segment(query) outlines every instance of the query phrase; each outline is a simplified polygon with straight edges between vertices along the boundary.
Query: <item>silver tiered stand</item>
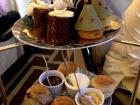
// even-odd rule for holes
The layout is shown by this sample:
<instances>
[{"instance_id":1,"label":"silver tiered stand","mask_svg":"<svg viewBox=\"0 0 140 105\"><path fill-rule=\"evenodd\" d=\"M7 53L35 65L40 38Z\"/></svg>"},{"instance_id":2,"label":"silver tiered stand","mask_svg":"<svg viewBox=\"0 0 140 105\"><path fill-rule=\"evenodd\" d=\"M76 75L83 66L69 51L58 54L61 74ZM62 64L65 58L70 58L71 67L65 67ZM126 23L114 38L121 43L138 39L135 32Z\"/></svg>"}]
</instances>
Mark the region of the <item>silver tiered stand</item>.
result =
<instances>
[{"instance_id":1,"label":"silver tiered stand","mask_svg":"<svg viewBox=\"0 0 140 105\"><path fill-rule=\"evenodd\" d=\"M87 42L81 43L82 42L73 43L68 45L62 46L57 46L49 45L38 42L37 41L33 39L28 37L23 31L23 29L28 28L24 23L22 19L19 19L14 25L12 29L13 34L15 38L19 41L18 43L14 43L14 44L1 47L0 46L0 51L6 50L9 49L16 47L25 45L29 45L35 47L42 48L40 49L56 50L62 50L60 51L67 50L84 49L84 48L88 49L90 47L94 47L100 45L105 44L109 42L113 41L126 44L137 46L140 46L140 44L133 43L124 41L116 40L115 39L118 35L118 34L121 30L123 28L117 29L119 30L114 30L104 34L104 38L100 40L91 42ZM0 89L2 97L3 102L5 105L9 105L5 90L3 84L1 77L0 75ZM132 99L130 103L132 103L129 105L134 105L135 99L136 99L135 95L136 96L135 92L138 86L138 81L140 77L140 72L139 75L137 77L137 81L134 89L134 94L132 95ZM111 105L112 99L112 97L103 104L105 105Z\"/></svg>"}]
</instances>

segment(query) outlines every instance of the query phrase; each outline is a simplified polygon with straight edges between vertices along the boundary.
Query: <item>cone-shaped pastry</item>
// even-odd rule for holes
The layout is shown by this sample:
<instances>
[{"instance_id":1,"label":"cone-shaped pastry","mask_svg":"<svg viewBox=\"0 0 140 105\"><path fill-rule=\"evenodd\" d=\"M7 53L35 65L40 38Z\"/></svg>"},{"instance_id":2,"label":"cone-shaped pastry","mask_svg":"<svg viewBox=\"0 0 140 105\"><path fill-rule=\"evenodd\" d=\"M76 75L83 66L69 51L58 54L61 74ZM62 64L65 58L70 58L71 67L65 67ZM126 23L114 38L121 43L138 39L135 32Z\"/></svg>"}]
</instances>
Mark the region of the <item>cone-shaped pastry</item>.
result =
<instances>
[{"instance_id":1,"label":"cone-shaped pastry","mask_svg":"<svg viewBox=\"0 0 140 105\"><path fill-rule=\"evenodd\" d=\"M79 33L80 38L85 39L100 39L103 35L103 27L101 22L96 13L96 11L95 11L93 6L91 5L93 4L85 4L83 8L79 17L75 26L75 29L78 30L78 35Z\"/></svg>"},{"instance_id":2,"label":"cone-shaped pastry","mask_svg":"<svg viewBox=\"0 0 140 105\"><path fill-rule=\"evenodd\" d=\"M112 13L109 7L106 5L105 0L92 0L92 5L94 6L95 10L103 25L105 29L106 30L104 31L109 30L111 22L111 19Z\"/></svg>"}]
</instances>

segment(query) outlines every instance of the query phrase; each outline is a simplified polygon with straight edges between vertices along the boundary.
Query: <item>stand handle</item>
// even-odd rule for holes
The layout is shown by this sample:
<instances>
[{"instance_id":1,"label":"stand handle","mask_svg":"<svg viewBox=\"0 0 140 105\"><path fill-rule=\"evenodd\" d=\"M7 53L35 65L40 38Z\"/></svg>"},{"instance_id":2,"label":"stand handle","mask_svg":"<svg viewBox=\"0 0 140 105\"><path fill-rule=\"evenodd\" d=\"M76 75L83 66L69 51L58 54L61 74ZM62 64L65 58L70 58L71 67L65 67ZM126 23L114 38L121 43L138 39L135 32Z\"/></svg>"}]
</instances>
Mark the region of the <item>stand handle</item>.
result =
<instances>
[{"instance_id":1,"label":"stand handle","mask_svg":"<svg viewBox=\"0 0 140 105\"><path fill-rule=\"evenodd\" d=\"M24 43L18 42L19 43L14 43L10 45L5 45L7 46L0 47L0 51L2 51L6 50L20 46L26 45Z\"/></svg>"},{"instance_id":2,"label":"stand handle","mask_svg":"<svg viewBox=\"0 0 140 105\"><path fill-rule=\"evenodd\" d=\"M131 41L119 40L115 39L112 41L124 44L133 45L131 46L136 46L140 47L140 44L139 43L129 42Z\"/></svg>"},{"instance_id":3,"label":"stand handle","mask_svg":"<svg viewBox=\"0 0 140 105\"><path fill-rule=\"evenodd\" d=\"M5 89L3 85L3 83L0 75L0 92L2 96L2 98L4 105L9 105L8 100ZM26 45L23 43L19 42L17 43L13 43L15 44L8 45L1 47L0 46L0 51L2 51L6 50L20 46Z\"/></svg>"}]
</instances>

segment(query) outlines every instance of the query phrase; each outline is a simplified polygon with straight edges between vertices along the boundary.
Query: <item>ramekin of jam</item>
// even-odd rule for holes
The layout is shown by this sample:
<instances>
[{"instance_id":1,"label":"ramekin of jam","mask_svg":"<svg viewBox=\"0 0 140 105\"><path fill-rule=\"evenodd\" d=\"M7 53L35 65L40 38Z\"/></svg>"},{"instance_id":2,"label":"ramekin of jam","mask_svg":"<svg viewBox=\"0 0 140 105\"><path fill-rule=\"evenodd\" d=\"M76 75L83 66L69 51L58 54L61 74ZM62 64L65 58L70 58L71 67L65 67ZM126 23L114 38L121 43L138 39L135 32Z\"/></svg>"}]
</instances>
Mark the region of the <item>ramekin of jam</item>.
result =
<instances>
[{"instance_id":1,"label":"ramekin of jam","mask_svg":"<svg viewBox=\"0 0 140 105\"><path fill-rule=\"evenodd\" d=\"M46 72L43 72L39 77L39 83L47 87L51 92L54 97L59 95L59 93L61 93L63 86L65 78L63 74L59 71L55 70L50 70Z\"/></svg>"}]
</instances>

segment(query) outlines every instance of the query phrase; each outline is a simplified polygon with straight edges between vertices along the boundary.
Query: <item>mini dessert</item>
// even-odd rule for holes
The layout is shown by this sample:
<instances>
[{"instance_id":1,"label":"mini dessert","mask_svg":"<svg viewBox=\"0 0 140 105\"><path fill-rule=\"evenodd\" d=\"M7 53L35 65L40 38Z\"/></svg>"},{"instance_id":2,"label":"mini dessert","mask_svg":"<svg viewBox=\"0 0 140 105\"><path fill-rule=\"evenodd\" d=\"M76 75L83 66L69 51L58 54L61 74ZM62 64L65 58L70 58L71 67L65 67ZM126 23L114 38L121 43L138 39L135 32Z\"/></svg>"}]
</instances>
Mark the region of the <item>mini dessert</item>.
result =
<instances>
[{"instance_id":1,"label":"mini dessert","mask_svg":"<svg viewBox=\"0 0 140 105\"><path fill-rule=\"evenodd\" d=\"M39 0L35 0L29 4L27 8L27 11L26 16L32 17L32 18L34 22L33 30L34 36L30 36L32 35L27 33L28 36L29 34L29 37L36 39L38 41L42 42L46 42L47 38L47 29L46 31L47 27L47 16L48 12L52 10L53 9L53 5L49 3L51 2L49 0L46 2Z\"/></svg>"},{"instance_id":2,"label":"mini dessert","mask_svg":"<svg viewBox=\"0 0 140 105\"><path fill-rule=\"evenodd\" d=\"M48 88L47 88L44 86L39 84L35 84L31 86L27 91L26 96L25 94L23 105L49 105L52 100L52 95Z\"/></svg>"},{"instance_id":3,"label":"mini dessert","mask_svg":"<svg viewBox=\"0 0 140 105\"><path fill-rule=\"evenodd\" d=\"M114 87L114 81L111 77L104 75L96 75L98 76L94 76L91 80L91 86L101 90L104 94L106 98L112 95L113 92L115 88Z\"/></svg>"},{"instance_id":4,"label":"mini dessert","mask_svg":"<svg viewBox=\"0 0 140 105\"><path fill-rule=\"evenodd\" d=\"M71 20L74 15L75 14L71 11L66 10L67 6L65 2L61 0L56 0L54 3L54 11L49 12L48 17L48 26L47 30L48 28L47 33L47 43L53 45L59 45L57 46L62 45L69 44L71 41L71 34L70 30L71 26Z\"/></svg>"},{"instance_id":5,"label":"mini dessert","mask_svg":"<svg viewBox=\"0 0 140 105\"><path fill-rule=\"evenodd\" d=\"M69 44L71 41L71 34L70 30L71 26L71 20L73 16L74 15L72 11L64 10L56 11L58 10L50 12L49 11L48 18L48 24L47 39L47 43L53 45L62 45Z\"/></svg>"},{"instance_id":6,"label":"mini dessert","mask_svg":"<svg viewBox=\"0 0 140 105\"><path fill-rule=\"evenodd\" d=\"M111 23L112 19L111 20L112 14L112 13L110 9L106 4L104 0L92 0L92 5L94 6L95 10L101 21L104 27L105 31L109 30L110 28Z\"/></svg>"},{"instance_id":7,"label":"mini dessert","mask_svg":"<svg viewBox=\"0 0 140 105\"><path fill-rule=\"evenodd\" d=\"M52 103L51 105L76 105L73 99L67 96L60 96L56 98L55 98Z\"/></svg>"},{"instance_id":8,"label":"mini dessert","mask_svg":"<svg viewBox=\"0 0 140 105\"><path fill-rule=\"evenodd\" d=\"M88 77L84 74L80 73L76 73L76 77L75 79L74 73L72 73L68 75L65 80L65 83L68 94L72 97L76 97L75 96L78 91L78 87L81 89L87 88L90 84L90 81ZM76 80L77 77L77 82ZM78 80L78 85L77 83Z\"/></svg>"},{"instance_id":9,"label":"mini dessert","mask_svg":"<svg viewBox=\"0 0 140 105\"><path fill-rule=\"evenodd\" d=\"M34 20L34 26L33 31L34 29L34 33L37 37L37 40L41 42L45 42L43 43L47 42L47 32L48 20L47 22L48 16L46 15L50 12L49 11L53 10L49 8L49 9L34 8L33 12Z\"/></svg>"},{"instance_id":10,"label":"mini dessert","mask_svg":"<svg viewBox=\"0 0 140 105\"><path fill-rule=\"evenodd\" d=\"M103 30L104 32L102 24L96 13L96 10L95 12L94 8L89 0L88 1L90 2L85 3L83 8L81 12L79 17L75 26L75 29L78 30L78 34L80 38L85 39L91 40L92 39L96 40L97 39L101 39L103 36Z\"/></svg>"},{"instance_id":11,"label":"mini dessert","mask_svg":"<svg viewBox=\"0 0 140 105\"><path fill-rule=\"evenodd\" d=\"M50 2L52 1L50 0L47 1L49 2L45 2L41 0L33 0L27 7L26 15L29 16L33 16L33 12L34 8L38 8L43 9L53 8L53 6Z\"/></svg>"},{"instance_id":12,"label":"mini dessert","mask_svg":"<svg viewBox=\"0 0 140 105\"><path fill-rule=\"evenodd\" d=\"M77 65L74 62L66 62L66 65L64 63L61 63L58 68L58 71L62 72L64 75L66 77L68 74L76 72L77 68L78 68ZM66 68L67 65L67 68ZM68 70L67 70L68 69Z\"/></svg>"}]
</instances>

